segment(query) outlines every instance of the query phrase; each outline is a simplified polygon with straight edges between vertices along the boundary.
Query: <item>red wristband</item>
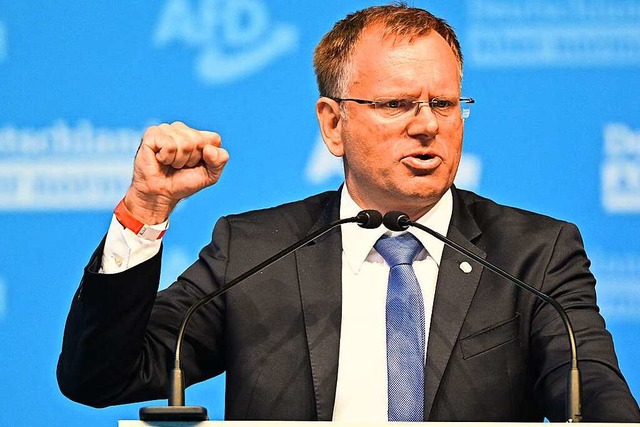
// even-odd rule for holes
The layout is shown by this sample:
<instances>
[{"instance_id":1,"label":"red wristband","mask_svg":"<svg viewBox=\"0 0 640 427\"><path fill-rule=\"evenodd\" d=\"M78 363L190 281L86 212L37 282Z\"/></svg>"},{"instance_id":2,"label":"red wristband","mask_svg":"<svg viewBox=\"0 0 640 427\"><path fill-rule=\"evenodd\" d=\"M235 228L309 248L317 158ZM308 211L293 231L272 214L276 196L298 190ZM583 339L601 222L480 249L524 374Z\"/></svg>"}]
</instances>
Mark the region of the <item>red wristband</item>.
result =
<instances>
[{"instance_id":1,"label":"red wristband","mask_svg":"<svg viewBox=\"0 0 640 427\"><path fill-rule=\"evenodd\" d=\"M132 231L139 237L149 240L156 240L161 238L166 231L166 227L164 230L157 230L137 219L128 209L124 203L124 199L122 199L116 207L114 211L115 217L122 226Z\"/></svg>"}]
</instances>

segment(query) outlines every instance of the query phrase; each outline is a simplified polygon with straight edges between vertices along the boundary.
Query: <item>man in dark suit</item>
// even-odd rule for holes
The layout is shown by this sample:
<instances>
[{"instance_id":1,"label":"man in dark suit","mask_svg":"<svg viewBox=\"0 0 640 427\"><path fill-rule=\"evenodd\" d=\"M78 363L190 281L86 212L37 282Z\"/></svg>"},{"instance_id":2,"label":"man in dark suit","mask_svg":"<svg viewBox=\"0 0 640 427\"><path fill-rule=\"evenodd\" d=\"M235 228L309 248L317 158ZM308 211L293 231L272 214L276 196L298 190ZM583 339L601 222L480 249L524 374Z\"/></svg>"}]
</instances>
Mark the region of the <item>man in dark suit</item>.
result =
<instances>
[{"instance_id":1,"label":"man in dark suit","mask_svg":"<svg viewBox=\"0 0 640 427\"><path fill-rule=\"evenodd\" d=\"M348 217L362 209L405 212L411 219L445 232L452 240L555 297L567 311L576 330L583 383L583 412L585 421L640 421L640 412L618 368L612 342L595 303L594 279L577 229L573 225L498 204L452 186L462 151L464 105L471 99L461 97L462 56L455 33L445 22L423 10L397 5L368 8L340 20L318 45L314 60L321 95L316 110L323 138L330 152L344 159L345 185L337 192L328 192L279 207L222 218L215 227L212 241L170 288L157 294L161 254L159 241L170 213L179 200L217 182L228 157L216 133L194 130L181 123L148 128L136 157L132 185L117 209L109 232L89 263L69 315L58 370L59 387L71 399L97 406L165 397L176 330L186 309L197 299L228 282L272 254L339 217ZM362 230L351 224L321 237L202 308L192 319L183 350L183 365L188 385L227 371L226 419L337 420L384 421L392 398L385 354L385 296L389 267L377 243L385 230ZM425 320L421 326L426 340L420 398L421 420L525 421L564 420L569 344L557 314L552 308L419 231L412 231L421 245L413 264Z\"/></svg>"}]
</instances>

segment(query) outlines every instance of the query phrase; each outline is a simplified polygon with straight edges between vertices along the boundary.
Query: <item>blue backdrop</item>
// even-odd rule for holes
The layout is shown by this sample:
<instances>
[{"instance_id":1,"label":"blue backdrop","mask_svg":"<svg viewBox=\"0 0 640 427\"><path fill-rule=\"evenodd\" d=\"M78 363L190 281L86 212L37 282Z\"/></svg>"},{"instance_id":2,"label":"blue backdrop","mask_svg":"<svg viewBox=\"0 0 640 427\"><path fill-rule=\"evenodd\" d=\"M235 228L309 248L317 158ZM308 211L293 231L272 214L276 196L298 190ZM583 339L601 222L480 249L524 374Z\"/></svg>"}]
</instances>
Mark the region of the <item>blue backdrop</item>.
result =
<instances>
[{"instance_id":1,"label":"blue backdrop","mask_svg":"<svg viewBox=\"0 0 640 427\"><path fill-rule=\"evenodd\" d=\"M145 126L163 121L181 120L195 127L219 131L232 158L219 184L183 202L175 212L166 241L162 280L165 286L193 260L220 215L273 205L339 186L342 165L322 150L314 112L317 91L311 64L313 47L334 22L349 12L377 2L365 1L170 0L111 2L0 0L0 358L6 365L0 380L0 425L113 426L119 418L137 418L137 404L96 411L68 401L58 391L54 373L66 312L86 262L107 228L111 211L129 184L133 155ZM636 397L640 397L640 374L633 356L640 353L640 245L637 232L640 221L640 0L471 0L449 2L411 1L449 20L460 36L466 61L463 93L478 100L466 125L464 157L457 184L504 203L530 209L579 224L598 280L599 301L615 340L621 365ZM222 380L216 379L188 390L187 401L207 406L215 419L222 417Z\"/></svg>"}]
</instances>

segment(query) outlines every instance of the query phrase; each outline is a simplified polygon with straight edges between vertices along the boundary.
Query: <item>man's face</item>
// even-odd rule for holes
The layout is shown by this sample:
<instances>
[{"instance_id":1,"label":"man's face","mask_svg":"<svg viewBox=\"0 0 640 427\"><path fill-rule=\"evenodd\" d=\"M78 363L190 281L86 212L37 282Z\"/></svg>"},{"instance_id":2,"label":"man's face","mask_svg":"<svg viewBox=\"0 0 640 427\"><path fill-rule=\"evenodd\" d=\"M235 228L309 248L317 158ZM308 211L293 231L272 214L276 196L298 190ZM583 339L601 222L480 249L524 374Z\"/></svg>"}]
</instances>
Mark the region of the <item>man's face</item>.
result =
<instances>
[{"instance_id":1,"label":"man's face","mask_svg":"<svg viewBox=\"0 0 640 427\"><path fill-rule=\"evenodd\" d=\"M390 210L402 210L415 219L423 214L434 205L452 184L459 164L462 150L463 122L459 108L449 115L442 115L423 104L417 114L410 112L400 117L384 117L372 106L347 101L342 103L334 143L326 143L334 155L343 156L347 186L354 200L363 208L375 208L384 213ZM428 100L435 98L457 101L460 95L460 74L457 60L447 42L434 31L425 36L412 39L382 39L380 29L372 28L364 31L354 51L352 71L344 98L355 98L371 100L383 97Z\"/></svg>"}]
</instances>

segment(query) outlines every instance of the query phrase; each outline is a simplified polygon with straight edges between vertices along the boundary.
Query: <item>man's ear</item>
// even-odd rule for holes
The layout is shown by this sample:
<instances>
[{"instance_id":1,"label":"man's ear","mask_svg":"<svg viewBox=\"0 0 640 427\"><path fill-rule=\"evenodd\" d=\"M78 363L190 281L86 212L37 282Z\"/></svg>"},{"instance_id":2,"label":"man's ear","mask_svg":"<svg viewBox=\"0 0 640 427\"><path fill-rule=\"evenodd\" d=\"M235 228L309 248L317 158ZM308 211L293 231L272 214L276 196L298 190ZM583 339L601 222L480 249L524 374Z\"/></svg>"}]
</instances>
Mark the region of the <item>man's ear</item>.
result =
<instances>
[{"instance_id":1,"label":"man's ear","mask_svg":"<svg viewBox=\"0 0 640 427\"><path fill-rule=\"evenodd\" d=\"M331 153L337 157L342 157L344 153L341 128L342 124L342 119L340 105L337 101L326 97L320 97L316 104L316 113L323 141Z\"/></svg>"}]
</instances>

